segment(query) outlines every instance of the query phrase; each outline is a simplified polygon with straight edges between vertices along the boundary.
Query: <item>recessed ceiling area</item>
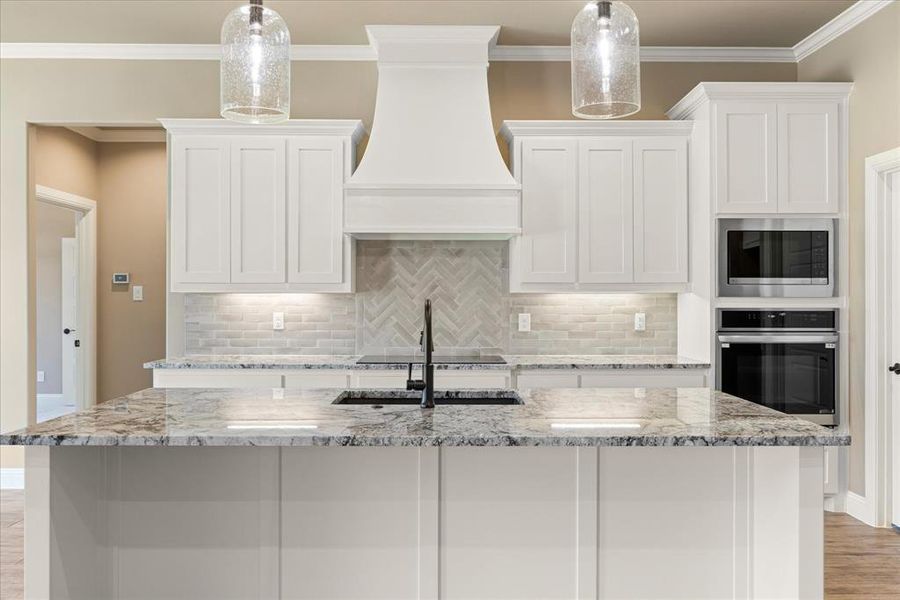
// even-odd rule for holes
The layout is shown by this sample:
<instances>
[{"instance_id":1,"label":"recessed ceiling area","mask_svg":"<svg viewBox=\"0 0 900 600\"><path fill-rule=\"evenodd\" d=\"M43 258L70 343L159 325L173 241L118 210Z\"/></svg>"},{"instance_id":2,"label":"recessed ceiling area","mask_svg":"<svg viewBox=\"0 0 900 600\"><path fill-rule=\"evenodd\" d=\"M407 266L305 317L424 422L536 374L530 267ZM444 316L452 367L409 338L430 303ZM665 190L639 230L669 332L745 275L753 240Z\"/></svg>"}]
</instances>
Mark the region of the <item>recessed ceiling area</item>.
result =
<instances>
[{"instance_id":1,"label":"recessed ceiling area","mask_svg":"<svg viewBox=\"0 0 900 600\"><path fill-rule=\"evenodd\" d=\"M279 12L289 24L293 44L366 44L365 24L486 24L502 26L499 43L507 45L568 45L572 17L585 5L585 0L536 1L414 0L403 1L365 0L336 1L270 0L265 4ZM218 44L219 30L226 13L246 2L230 0L47 0L43 1L3 0L0 4L0 39L4 42L139 43ZM640 21L642 46L710 46L791 47L856 2L849 0L629 0Z\"/></svg>"}]
</instances>

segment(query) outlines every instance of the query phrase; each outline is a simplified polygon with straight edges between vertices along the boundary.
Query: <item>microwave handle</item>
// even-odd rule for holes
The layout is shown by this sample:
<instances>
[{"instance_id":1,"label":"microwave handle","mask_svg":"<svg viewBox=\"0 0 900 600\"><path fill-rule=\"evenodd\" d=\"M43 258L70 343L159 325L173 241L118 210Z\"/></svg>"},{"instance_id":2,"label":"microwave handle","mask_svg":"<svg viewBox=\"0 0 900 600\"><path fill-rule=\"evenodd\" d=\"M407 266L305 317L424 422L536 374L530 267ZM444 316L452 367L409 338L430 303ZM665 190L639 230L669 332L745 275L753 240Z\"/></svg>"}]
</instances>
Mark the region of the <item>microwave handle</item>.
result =
<instances>
[{"instance_id":1,"label":"microwave handle","mask_svg":"<svg viewBox=\"0 0 900 600\"><path fill-rule=\"evenodd\" d=\"M802 335L785 335L772 334L768 335L719 335L717 340L721 343L781 343L785 344L792 343L837 343L839 339L838 334Z\"/></svg>"}]
</instances>

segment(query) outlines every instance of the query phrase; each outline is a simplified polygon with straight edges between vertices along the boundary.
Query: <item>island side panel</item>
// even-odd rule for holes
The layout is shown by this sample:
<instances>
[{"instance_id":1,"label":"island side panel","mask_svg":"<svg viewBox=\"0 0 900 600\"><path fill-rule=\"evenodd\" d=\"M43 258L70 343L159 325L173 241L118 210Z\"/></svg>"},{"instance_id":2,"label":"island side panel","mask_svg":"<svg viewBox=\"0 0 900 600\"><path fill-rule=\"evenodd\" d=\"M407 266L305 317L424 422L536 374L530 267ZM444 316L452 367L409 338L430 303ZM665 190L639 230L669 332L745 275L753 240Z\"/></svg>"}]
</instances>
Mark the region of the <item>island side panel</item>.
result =
<instances>
[{"instance_id":1,"label":"island side panel","mask_svg":"<svg viewBox=\"0 0 900 600\"><path fill-rule=\"evenodd\" d=\"M461 448L441 449L440 597L448 600L476 598L509 599L536 599L575 598L578 590L579 559L578 522L578 449L573 447L543 448Z\"/></svg>"},{"instance_id":2,"label":"island side panel","mask_svg":"<svg viewBox=\"0 0 900 600\"><path fill-rule=\"evenodd\" d=\"M750 559L752 598L822 598L824 594L824 453L822 447L761 447L752 449L750 474L751 474L750 526L752 549Z\"/></svg>"},{"instance_id":3,"label":"island side panel","mask_svg":"<svg viewBox=\"0 0 900 600\"><path fill-rule=\"evenodd\" d=\"M417 598L419 582L420 474L420 455L437 450L399 447L283 448L282 455L281 593L284 598L299 599L346 598Z\"/></svg>"},{"instance_id":4,"label":"island side panel","mask_svg":"<svg viewBox=\"0 0 900 600\"><path fill-rule=\"evenodd\" d=\"M25 542L25 597L29 599L94 599L110 597L110 573L107 537L107 504L105 500L107 455L104 448L90 447L61 448L53 447L27 447L26 451Z\"/></svg>"},{"instance_id":5,"label":"island side panel","mask_svg":"<svg viewBox=\"0 0 900 600\"><path fill-rule=\"evenodd\" d=\"M743 517L735 512L735 453L741 451L732 447L611 447L599 449L598 534L598 559L597 566L599 597L623 599L669 599L673 598L714 599L734 597L734 531L737 520Z\"/></svg>"},{"instance_id":6,"label":"island side panel","mask_svg":"<svg viewBox=\"0 0 900 600\"><path fill-rule=\"evenodd\" d=\"M269 448L61 447L28 449L26 509L26 593L28 598L242 598L403 597L436 598L693 598L822 598L822 448L785 447L443 447Z\"/></svg>"}]
</instances>

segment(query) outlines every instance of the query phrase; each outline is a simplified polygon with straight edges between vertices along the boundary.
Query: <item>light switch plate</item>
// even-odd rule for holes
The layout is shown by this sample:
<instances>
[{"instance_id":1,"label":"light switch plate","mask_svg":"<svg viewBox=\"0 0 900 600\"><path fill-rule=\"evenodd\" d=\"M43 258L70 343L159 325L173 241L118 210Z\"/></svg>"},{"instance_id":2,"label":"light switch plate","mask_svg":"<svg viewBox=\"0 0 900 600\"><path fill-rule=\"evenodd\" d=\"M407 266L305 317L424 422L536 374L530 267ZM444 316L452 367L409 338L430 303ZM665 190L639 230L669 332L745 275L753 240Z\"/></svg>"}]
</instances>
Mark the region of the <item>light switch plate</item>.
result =
<instances>
[{"instance_id":1,"label":"light switch plate","mask_svg":"<svg viewBox=\"0 0 900 600\"><path fill-rule=\"evenodd\" d=\"M45 382L45 371L39 370L37 372L37 383L41 383Z\"/></svg>"},{"instance_id":2,"label":"light switch plate","mask_svg":"<svg viewBox=\"0 0 900 600\"><path fill-rule=\"evenodd\" d=\"M519 332L531 332L531 313L518 313L518 328Z\"/></svg>"},{"instance_id":3,"label":"light switch plate","mask_svg":"<svg viewBox=\"0 0 900 600\"><path fill-rule=\"evenodd\" d=\"M273 330L284 330L284 312L273 312L272 317L272 324Z\"/></svg>"},{"instance_id":4,"label":"light switch plate","mask_svg":"<svg viewBox=\"0 0 900 600\"><path fill-rule=\"evenodd\" d=\"M132 288L133 301L138 302L143 301L143 285L133 285Z\"/></svg>"},{"instance_id":5,"label":"light switch plate","mask_svg":"<svg viewBox=\"0 0 900 600\"><path fill-rule=\"evenodd\" d=\"M646 314L642 312L634 313L634 331L646 331Z\"/></svg>"}]
</instances>

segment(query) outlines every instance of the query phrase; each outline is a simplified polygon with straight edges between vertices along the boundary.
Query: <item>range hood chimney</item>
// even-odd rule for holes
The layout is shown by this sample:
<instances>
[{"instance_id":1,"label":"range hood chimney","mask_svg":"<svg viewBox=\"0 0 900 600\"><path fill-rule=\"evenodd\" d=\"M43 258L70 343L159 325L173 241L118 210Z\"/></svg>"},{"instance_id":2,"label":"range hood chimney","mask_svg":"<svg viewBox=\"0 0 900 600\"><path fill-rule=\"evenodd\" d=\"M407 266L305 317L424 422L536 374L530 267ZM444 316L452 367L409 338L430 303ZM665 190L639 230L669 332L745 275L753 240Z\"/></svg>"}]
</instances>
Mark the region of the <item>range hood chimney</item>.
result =
<instances>
[{"instance_id":1,"label":"range hood chimney","mask_svg":"<svg viewBox=\"0 0 900 600\"><path fill-rule=\"evenodd\" d=\"M357 169L345 185L344 232L361 238L438 239L504 239L520 233L520 185L514 180L499 153L491 120L487 78L489 50L496 42L499 26L367 26L368 39L377 52L378 84L373 127L365 155Z\"/></svg>"}]
</instances>

